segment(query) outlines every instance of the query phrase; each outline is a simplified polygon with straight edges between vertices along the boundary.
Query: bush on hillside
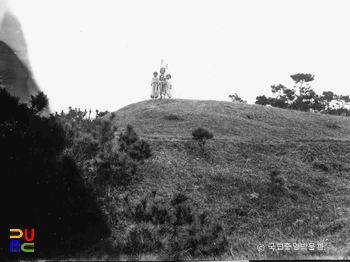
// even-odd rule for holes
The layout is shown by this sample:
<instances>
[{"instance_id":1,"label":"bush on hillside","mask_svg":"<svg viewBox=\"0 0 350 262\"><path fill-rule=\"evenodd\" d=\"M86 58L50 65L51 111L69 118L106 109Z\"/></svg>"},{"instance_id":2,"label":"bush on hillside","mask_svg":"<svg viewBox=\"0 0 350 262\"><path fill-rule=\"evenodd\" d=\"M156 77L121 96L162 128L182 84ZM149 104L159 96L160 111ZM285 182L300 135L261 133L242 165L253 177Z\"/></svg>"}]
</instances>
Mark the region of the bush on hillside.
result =
<instances>
[{"instance_id":1,"label":"bush on hillside","mask_svg":"<svg viewBox=\"0 0 350 262\"><path fill-rule=\"evenodd\" d=\"M168 114L170 115L165 115L164 118L165 120L176 121L183 121L183 119L179 116L172 114Z\"/></svg>"},{"instance_id":2,"label":"bush on hillside","mask_svg":"<svg viewBox=\"0 0 350 262\"><path fill-rule=\"evenodd\" d=\"M339 129L340 127L337 123L330 121L329 120L326 124L327 129L328 128L335 129Z\"/></svg>"},{"instance_id":3,"label":"bush on hillside","mask_svg":"<svg viewBox=\"0 0 350 262\"><path fill-rule=\"evenodd\" d=\"M107 224L91 193L84 185L79 171L74 160L69 156L62 156L61 152L68 143L66 139L64 129L54 116L47 117L41 117L40 113L48 103L46 96L42 93L32 97L30 107L25 104L20 103L18 98L11 96L6 89L0 88L0 122L1 166L6 178L2 182L0 188L3 212L7 214L4 218L9 220L2 223L9 228L35 228L35 252L30 255L37 257L46 257L74 253L98 242L110 234ZM4 251L13 258L20 258L23 253L12 254L8 252L8 242L0 247L7 247ZM9 194L8 188L14 188L13 192ZM24 253L25 257L28 260L28 253Z\"/></svg>"},{"instance_id":4,"label":"bush on hillside","mask_svg":"<svg viewBox=\"0 0 350 262\"><path fill-rule=\"evenodd\" d=\"M213 134L206 129L204 128L200 127L193 130L192 135L192 140L193 138L197 142L201 149L203 149L205 144L208 139L212 139L213 138Z\"/></svg>"},{"instance_id":5,"label":"bush on hillside","mask_svg":"<svg viewBox=\"0 0 350 262\"><path fill-rule=\"evenodd\" d=\"M42 92L39 92L36 96L31 95L31 103L30 109L31 109L33 113L37 114L41 112L46 108L48 107L49 103L47 96Z\"/></svg>"},{"instance_id":6,"label":"bush on hillside","mask_svg":"<svg viewBox=\"0 0 350 262\"><path fill-rule=\"evenodd\" d=\"M106 115L110 113L108 110L100 112L98 111L100 110L96 110L96 118L105 116Z\"/></svg>"},{"instance_id":7,"label":"bush on hillside","mask_svg":"<svg viewBox=\"0 0 350 262\"><path fill-rule=\"evenodd\" d=\"M279 170L273 170L269 175L270 180L269 183L268 192L277 197L281 197L287 194L288 194L288 190L286 186L286 182L284 178Z\"/></svg>"},{"instance_id":8,"label":"bush on hillside","mask_svg":"<svg viewBox=\"0 0 350 262\"><path fill-rule=\"evenodd\" d=\"M125 246L125 251L135 254L136 253L148 252L156 250L163 250L169 255L171 259L181 259L185 255L189 255L193 258L197 257L210 256L218 257L226 250L228 243L224 235L223 228L218 224L211 221L205 212L197 210L186 195L179 193L175 195L169 202L162 202L156 199L156 191L142 199L132 207L127 197L125 198L126 204L126 215L135 222L131 230L127 231L127 236Z\"/></svg>"},{"instance_id":9,"label":"bush on hillside","mask_svg":"<svg viewBox=\"0 0 350 262\"><path fill-rule=\"evenodd\" d=\"M329 165L326 164L319 161L315 161L312 163L312 167L315 169L318 169L323 171L325 172L329 172L330 170L330 169Z\"/></svg>"},{"instance_id":10,"label":"bush on hillside","mask_svg":"<svg viewBox=\"0 0 350 262\"><path fill-rule=\"evenodd\" d=\"M151 157L152 155L151 151L150 146L146 141L142 140L141 141L131 125L128 125L125 131L121 133L118 140L119 144L119 152L125 152L129 157L135 161L142 163L147 159Z\"/></svg>"},{"instance_id":11,"label":"bush on hillside","mask_svg":"<svg viewBox=\"0 0 350 262\"><path fill-rule=\"evenodd\" d=\"M234 93L234 95L229 95L230 99L231 97L232 102L238 102L247 103L247 101L245 101L241 98L239 97L237 93Z\"/></svg>"},{"instance_id":12,"label":"bush on hillside","mask_svg":"<svg viewBox=\"0 0 350 262\"><path fill-rule=\"evenodd\" d=\"M64 154L70 156L75 159L80 169L82 170L85 183L100 195L110 196L112 187L119 186L126 186L136 179L138 167L147 159L152 156L151 149L148 143L140 139L130 124L124 131L120 132L116 136L118 129L108 120L103 119L101 115L106 115L108 111L101 113L97 112L96 119L91 119L86 117L87 111L80 111L80 109L72 109L70 106L68 114L63 113L55 116L62 124L65 128L65 132L69 143L65 149Z\"/></svg>"}]
</instances>

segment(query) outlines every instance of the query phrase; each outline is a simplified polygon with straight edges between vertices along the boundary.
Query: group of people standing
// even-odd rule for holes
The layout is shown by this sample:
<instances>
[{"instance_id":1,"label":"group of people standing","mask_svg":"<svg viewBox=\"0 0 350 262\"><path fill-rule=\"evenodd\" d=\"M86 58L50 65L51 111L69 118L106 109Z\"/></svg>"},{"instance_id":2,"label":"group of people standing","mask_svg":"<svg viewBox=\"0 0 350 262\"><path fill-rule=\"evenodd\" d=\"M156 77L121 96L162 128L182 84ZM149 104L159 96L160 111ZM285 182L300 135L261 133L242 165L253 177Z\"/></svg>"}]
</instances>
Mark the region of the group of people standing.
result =
<instances>
[{"instance_id":1,"label":"group of people standing","mask_svg":"<svg viewBox=\"0 0 350 262\"><path fill-rule=\"evenodd\" d=\"M172 95L172 85L170 79L171 79L171 75L170 74L166 74L166 68L162 67L160 69L160 74L158 79L158 73L156 72L153 73L153 76L151 84L152 89L151 90L151 99L157 99L159 96L159 99L166 98L167 95L170 99Z\"/></svg>"}]
</instances>

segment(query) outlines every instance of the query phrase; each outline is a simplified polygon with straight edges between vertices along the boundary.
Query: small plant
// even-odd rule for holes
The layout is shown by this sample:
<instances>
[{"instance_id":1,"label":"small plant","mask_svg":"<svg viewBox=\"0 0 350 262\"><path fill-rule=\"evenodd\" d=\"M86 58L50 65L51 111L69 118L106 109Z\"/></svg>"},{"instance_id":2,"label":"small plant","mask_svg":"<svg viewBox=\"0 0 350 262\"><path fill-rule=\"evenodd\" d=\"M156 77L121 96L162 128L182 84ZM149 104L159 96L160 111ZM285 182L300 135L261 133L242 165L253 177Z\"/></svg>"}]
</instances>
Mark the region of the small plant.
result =
<instances>
[{"instance_id":1,"label":"small plant","mask_svg":"<svg viewBox=\"0 0 350 262\"><path fill-rule=\"evenodd\" d=\"M274 170L269 174L270 178L268 191L275 196L281 196L286 195L287 192L288 194L288 188L287 190L285 180L283 176L281 176L281 172L277 170Z\"/></svg>"},{"instance_id":2,"label":"small plant","mask_svg":"<svg viewBox=\"0 0 350 262\"><path fill-rule=\"evenodd\" d=\"M212 139L213 138L213 134L206 129L201 127L200 127L193 130L192 135L192 139L196 140L201 149L203 149L205 144L208 139Z\"/></svg>"},{"instance_id":3,"label":"small plant","mask_svg":"<svg viewBox=\"0 0 350 262\"><path fill-rule=\"evenodd\" d=\"M247 118L253 120L261 120L262 118L262 116L257 114L250 114L246 115Z\"/></svg>"},{"instance_id":4,"label":"small plant","mask_svg":"<svg viewBox=\"0 0 350 262\"><path fill-rule=\"evenodd\" d=\"M326 123L326 127L333 129L338 129L341 127L335 123L331 121L330 121Z\"/></svg>"},{"instance_id":5,"label":"small plant","mask_svg":"<svg viewBox=\"0 0 350 262\"><path fill-rule=\"evenodd\" d=\"M176 115L172 114L164 116L165 121L166 120L181 121L182 119L182 118Z\"/></svg>"},{"instance_id":6,"label":"small plant","mask_svg":"<svg viewBox=\"0 0 350 262\"><path fill-rule=\"evenodd\" d=\"M319 161L314 161L316 162L313 162L312 166L314 169L318 169L324 171L324 172L328 172L330 171L330 167L326 164L323 163Z\"/></svg>"},{"instance_id":7,"label":"small plant","mask_svg":"<svg viewBox=\"0 0 350 262\"><path fill-rule=\"evenodd\" d=\"M229 95L230 99L231 97L232 102L238 102L247 103L247 101L244 101L241 97L240 98L236 92L234 95Z\"/></svg>"},{"instance_id":8,"label":"small plant","mask_svg":"<svg viewBox=\"0 0 350 262\"><path fill-rule=\"evenodd\" d=\"M154 252L159 249L163 248L163 244L158 232L157 227L149 223L139 223L131 228L127 233L126 242L124 247L124 251L128 254L137 254L150 252Z\"/></svg>"},{"instance_id":9,"label":"small plant","mask_svg":"<svg viewBox=\"0 0 350 262\"><path fill-rule=\"evenodd\" d=\"M113 111L110 115L110 120L111 120L115 119L116 115L115 111L114 113Z\"/></svg>"},{"instance_id":10,"label":"small plant","mask_svg":"<svg viewBox=\"0 0 350 262\"><path fill-rule=\"evenodd\" d=\"M98 111L100 110L96 110L96 118L105 116L106 115L110 113L108 110L103 112L104 111L100 112Z\"/></svg>"}]
</instances>

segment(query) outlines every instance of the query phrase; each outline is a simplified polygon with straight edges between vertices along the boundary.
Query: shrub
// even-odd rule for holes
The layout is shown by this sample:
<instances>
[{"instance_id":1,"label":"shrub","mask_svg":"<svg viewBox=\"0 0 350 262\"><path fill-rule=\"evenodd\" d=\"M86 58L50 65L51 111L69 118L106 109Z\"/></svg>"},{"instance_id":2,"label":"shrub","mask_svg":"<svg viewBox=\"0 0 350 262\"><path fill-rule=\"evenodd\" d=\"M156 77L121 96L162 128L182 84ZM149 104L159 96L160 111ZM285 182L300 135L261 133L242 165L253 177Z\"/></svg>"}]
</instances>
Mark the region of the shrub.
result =
<instances>
[{"instance_id":1,"label":"shrub","mask_svg":"<svg viewBox=\"0 0 350 262\"><path fill-rule=\"evenodd\" d=\"M154 252L162 248L163 248L163 243L161 240L160 234L158 232L158 228L153 225L149 223L140 223L133 227L128 231L124 248L124 252L128 254L138 254L143 253Z\"/></svg>"},{"instance_id":2,"label":"shrub","mask_svg":"<svg viewBox=\"0 0 350 262\"><path fill-rule=\"evenodd\" d=\"M110 115L110 120L114 120L116 116L116 113L112 112Z\"/></svg>"},{"instance_id":3,"label":"shrub","mask_svg":"<svg viewBox=\"0 0 350 262\"><path fill-rule=\"evenodd\" d=\"M316 161L312 163L312 167L315 169L317 169L321 170L325 172L329 172L330 171L330 167L326 164L323 163L319 161Z\"/></svg>"},{"instance_id":4,"label":"shrub","mask_svg":"<svg viewBox=\"0 0 350 262\"><path fill-rule=\"evenodd\" d=\"M101 117L103 117L110 113L108 110L103 112L99 112L99 110L96 110L96 118Z\"/></svg>"},{"instance_id":5,"label":"shrub","mask_svg":"<svg viewBox=\"0 0 350 262\"><path fill-rule=\"evenodd\" d=\"M95 181L109 192L110 188L118 185L125 186L131 183L135 177L137 170L138 166L137 162L131 159L125 154L121 154L117 152L100 152L94 161L94 165L96 172L94 183ZM109 193L106 194L109 195Z\"/></svg>"},{"instance_id":6,"label":"shrub","mask_svg":"<svg viewBox=\"0 0 350 262\"><path fill-rule=\"evenodd\" d=\"M341 127L339 125L334 122L330 121L329 120L326 124L326 127L333 129L338 129Z\"/></svg>"},{"instance_id":7,"label":"shrub","mask_svg":"<svg viewBox=\"0 0 350 262\"><path fill-rule=\"evenodd\" d=\"M127 232L127 237L126 246L128 252L137 252L154 251L150 249L162 248L166 253L170 255L170 259L180 259L186 252L193 257L208 256L217 256L224 252L228 244L223 228L219 224L211 222L206 213L196 210L188 197L181 193L176 194L169 202L160 201L155 199L157 193L153 193L147 197L143 198L133 207L129 203L128 197L125 198L127 209L126 215L130 217L135 223L132 230Z\"/></svg>"},{"instance_id":8,"label":"shrub","mask_svg":"<svg viewBox=\"0 0 350 262\"><path fill-rule=\"evenodd\" d=\"M46 107L47 109L48 104L49 104L47 96L42 92L39 92L36 96L31 95L31 104L30 109L36 114L42 112Z\"/></svg>"},{"instance_id":9,"label":"shrub","mask_svg":"<svg viewBox=\"0 0 350 262\"><path fill-rule=\"evenodd\" d=\"M69 155L75 160L82 171L85 182L98 194L102 193L109 197L111 192L111 187L118 186L126 186L136 179L136 175L139 165L152 156L151 150L149 144L139 138L133 127L129 125L124 132L120 132L117 140L115 134L117 129L110 121L103 118L108 112L98 112L95 119L86 118L87 111L82 111L78 109L73 110L70 106L68 114L62 113L55 116L65 127L65 131L68 143L64 151L64 155Z\"/></svg>"},{"instance_id":10,"label":"shrub","mask_svg":"<svg viewBox=\"0 0 350 262\"><path fill-rule=\"evenodd\" d=\"M164 116L164 119L167 120L179 121L183 119L182 118L176 115L172 114Z\"/></svg>"},{"instance_id":11,"label":"shrub","mask_svg":"<svg viewBox=\"0 0 350 262\"><path fill-rule=\"evenodd\" d=\"M134 130L132 126L128 125L125 132L121 133L119 137L119 151L127 153L132 159L138 162L143 163L145 159L149 159L152 155L151 150L149 145L146 141L142 140L140 140L137 134Z\"/></svg>"},{"instance_id":12,"label":"shrub","mask_svg":"<svg viewBox=\"0 0 350 262\"><path fill-rule=\"evenodd\" d=\"M268 190L269 192L270 193L275 196L280 197L287 194L288 193L288 189L286 187L286 183L284 177L281 176L281 172L278 170L273 170L269 175L270 178Z\"/></svg>"},{"instance_id":13,"label":"shrub","mask_svg":"<svg viewBox=\"0 0 350 262\"><path fill-rule=\"evenodd\" d=\"M201 127L200 127L193 130L192 135L192 139L196 140L201 149L203 149L205 144L208 139L212 139L213 138L213 134L208 131L208 130Z\"/></svg>"}]
</instances>

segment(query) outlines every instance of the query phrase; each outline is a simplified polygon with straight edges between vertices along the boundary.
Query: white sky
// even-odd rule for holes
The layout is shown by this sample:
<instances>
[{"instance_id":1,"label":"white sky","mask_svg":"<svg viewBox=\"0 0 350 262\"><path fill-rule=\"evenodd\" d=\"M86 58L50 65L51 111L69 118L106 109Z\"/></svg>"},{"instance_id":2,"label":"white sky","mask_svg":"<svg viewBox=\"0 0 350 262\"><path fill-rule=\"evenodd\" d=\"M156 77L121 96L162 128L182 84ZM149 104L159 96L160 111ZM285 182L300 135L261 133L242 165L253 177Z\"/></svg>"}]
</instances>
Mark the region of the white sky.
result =
<instances>
[{"instance_id":1,"label":"white sky","mask_svg":"<svg viewBox=\"0 0 350 262\"><path fill-rule=\"evenodd\" d=\"M149 99L151 78L154 71L159 71L161 58L169 65L169 71L172 75L173 93L174 98L197 99L206 99L230 101L228 95L237 92L239 96L253 104L257 95L272 96L270 86L274 84L283 84L290 88L294 85L289 75L297 73L310 73L315 75L315 80L310 84L317 94L327 90L346 95L350 93L350 17L349 12L350 2L345 0L328 1L270 0L243 1L233 0L201 1L166 0L162 1L74 0L8 0L13 11L21 22L28 47L30 61L36 81L50 99L51 108L55 111L67 110L69 106L85 109L116 110L131 103Z\"/></svg>"}]
</instances>

